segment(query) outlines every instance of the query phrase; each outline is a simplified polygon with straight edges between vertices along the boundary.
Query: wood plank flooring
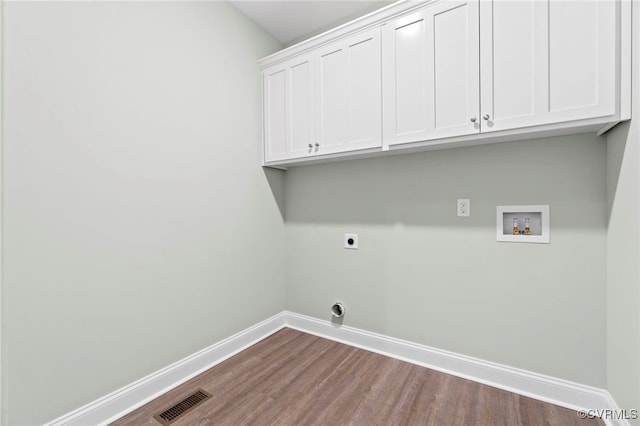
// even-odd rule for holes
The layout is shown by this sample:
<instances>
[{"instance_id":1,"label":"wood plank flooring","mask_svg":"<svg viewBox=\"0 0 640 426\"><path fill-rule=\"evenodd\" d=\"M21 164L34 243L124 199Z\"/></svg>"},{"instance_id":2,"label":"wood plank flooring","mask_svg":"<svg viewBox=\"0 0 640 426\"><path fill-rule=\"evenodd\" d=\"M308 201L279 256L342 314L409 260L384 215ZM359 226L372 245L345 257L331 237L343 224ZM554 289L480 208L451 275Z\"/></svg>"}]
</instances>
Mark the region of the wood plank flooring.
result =
<instances>
[{"instance_id":1,"label":"wood plank flooring","mask_svg":"<svg viewBox=\"0 0 640 426\"><path fill-rule=\"evenodd\" d=\"M113 423L118 426L133 425L160 425L153 416L174 405L200 387L214 396L173 422L171 426L212 425L451 425L523 426L544 425L572 426L604 425L601 419L581 419L571 410L352 347L297 331L285 328Z\"/></svg>"}]
</instances>

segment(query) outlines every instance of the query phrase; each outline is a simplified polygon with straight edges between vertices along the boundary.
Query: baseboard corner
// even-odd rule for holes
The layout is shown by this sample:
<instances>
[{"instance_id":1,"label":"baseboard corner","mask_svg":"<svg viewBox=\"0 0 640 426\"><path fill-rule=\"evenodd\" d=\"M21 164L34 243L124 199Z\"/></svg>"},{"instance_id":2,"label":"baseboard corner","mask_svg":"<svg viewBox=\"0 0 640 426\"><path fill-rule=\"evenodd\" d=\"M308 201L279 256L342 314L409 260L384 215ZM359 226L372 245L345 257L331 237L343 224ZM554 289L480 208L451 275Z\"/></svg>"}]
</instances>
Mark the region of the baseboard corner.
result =
<instances>
[{"instance_id":1,"label":"baseboard corner","mask_svg":"<svg viewBox=\"0 0 640 426\"><path fill-rule=\"evenodd\" d=\"M476 358L415 343L344 325L339 326L328 321L292 312L286 311L285 323L288 327L381 354L463 378L575 410L603 410L612 409L613 399L606 390L544 375Z\"/></svg>"},{"instance_id":2,"label":"baseboard corner","mask_svg":"<svg viewBox=\"0 0 640 426\"><path fill-rule=\"evenodd\" d=\"M90 403L45 424L47 426L106 425L127 414L181 384L281 329L285 326L286 312L281 312L273 316L174 363Z\"/></svg>"},{"instance_id":3,"label":"baseboard corner","mask_svg":"<svg viewBox=\"0 0 640 426\"><path fill-rule=\"evenodd\" d=\"M105 425L127 414L181 384L283 328L287 327L446 373L575 410L585 412L621 412L611 394L606 390L543 375L395 338L285 310L267 319L139 380L58 418L49 422L45 426ZM607 426L630 426L626 420L614 420L603 418Z\"/></svg>"}]
</instances>

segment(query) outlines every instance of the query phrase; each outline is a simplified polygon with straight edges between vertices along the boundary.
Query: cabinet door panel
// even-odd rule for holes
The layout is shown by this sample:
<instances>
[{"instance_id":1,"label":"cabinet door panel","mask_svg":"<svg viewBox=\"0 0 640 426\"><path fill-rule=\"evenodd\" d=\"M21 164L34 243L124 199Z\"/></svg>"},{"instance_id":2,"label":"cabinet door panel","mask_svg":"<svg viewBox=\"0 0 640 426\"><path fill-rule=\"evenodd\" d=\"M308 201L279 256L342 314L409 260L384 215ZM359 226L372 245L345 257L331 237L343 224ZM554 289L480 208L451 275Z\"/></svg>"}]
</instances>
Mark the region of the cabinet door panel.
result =
<instances>
[{"instance_id":1,"label":"cabinet door panel","mask_svg":"<svg viewBox=\"0 0 640 426\"><path fill-rule=\"evenodd\" d=\"M381 145L381 79L380 46L379 30L377 29L374 33L354 40L348 47L349 61L349 133L347 141L351 149L355 147L361 148Z\"/></svg>"},{"instance_id":2,"label":"cabinet door panel","mask_svg":"<svg viewBox=\"0 0 640 426\"><path fill-rule=\"evenodd\" d=\"M592 83L597 80L598 47L596 37L597 31L592 30L597 27L597 3L593 1L583 5L573 4L568 5L558 2L550 3L549 26L550 49L549 53L550 95L550 111L559 111L597 103L597 84ZM572 21L571 31L560 26ZM580 7L582 13L578 13L579 19L576 19L576 7ZM574 54L566 55L573 50Z\"/></svg>"},{"instance_id":3,"label":"cabinet door panel","mask_svg":"<svg viewBox=\"0 0 640 426\"><path fill-rule=\"evenodd\" d=\"M318 61L319 67L319 120L318 127L319 135L318 139L323 151L333 151L333 148L346 144L348 131L348 60L347 53L344 48L321 54Z\"/></svg>"},{"instance_id":4,"label":"cabinet door panel","mask_svg":"<svg viewBox=\"0 0 640 426\"><path fill-rule=\"evenodd\" d=\"M287 157L287 113L286 101L287 95L286 69L281 68L270 70L266 70L263 75L263 91L264 151L265 161L276 161Z\"/></svg>"},{"instance_id":5,"label":"cabinet door panel","mask_svg":"<svg viewBox=\"0 0 640 426\"><path fill-rule=\"evenodd\" d=\"M315 143L314 138L313 123L314 117L313 76L312 74L313 70L311 61L307 59L301 61L297 61L290 66L289 103L290 142L289 151L291 155L296 157L306 155L311 152L307 145Z\"/></svg>"},{"instance_id":6,"label":"cabinet door panel","mask_svg":"<svg viewBox=\"0 0 640 426\"><path fill-rule=\"evenodd\" d=\"M482 119L482 132L504 130L541 124L548 120L549 96L549 67L547 30L548 26L548 2L533 0L526 0L511 2L489 0L480 4L481 30L481 90L482 96L481 115L490 119Z\"/></svg>"},{"instance_id":7,"label":"cabinet door panel","mask_svg":"<svg viewBox=\"0 0 640 426\"><path fill-rule=\"evenodd\" d=\"M396 121L389 128L395 127L394 136L400 138L412 137L423 138L427 130L426 112L427 104L426 53L426 21L421 17L417 20L411 19L406 23L400 22L396 28L388 27L394 31L385 33L392 44L396 55L384 59L394 66L389 74L395 74L394 81L385 80L388 89L395 89L389 97L391 112Z\"/></svg>"},{"instance_id":8,"label":"cabinet door panel","mask_svg":"<svg viewBox=\"0 0 640 426\"><path fill-rule=\"evenodd\" d=\"M615 70L615 3L611 1L592 1L570 2L557 1L549 3L549 24L548 33L550 50L549 55L550 96L549 111L560 118L566 114L568 119L586 116L613 114L614 75L609 70Z\"/></svg>"},{"instance_id":9,"label":"cabinet door panel","mask_svg":"<svg viewBox=\"0 0 640 426\"><path fill-rule=\"evenodd\" d=\"M476 132L471 122L472 117L477 117L479 106L478 6L476 2L463 3L448 2L442 6L434 7L430 14L427 28L433 37L433 41L428 43L427 56L428 81L433 81L433 85L427 86L434 91L427 95L433 100L428 104L427 113L432 125L432 135L439 137L456 136Z\"/></svg>"},{"instance_id":10,"label":"cabinet door panel","mask_svg":"<svg viewBox=\"0 0 640 426\"><path fill-rule=\"evenodd\" d=\"M615 3L610 1L551 1L523 0L515 2L486 0L480 3L481 50L481 114L490 116L490 120L482 120L482 132L505 130L615 114L614 96L615 66Z\"/></svg>"},{"instance_id":11,"label":"cabinet door panel","mask_svg":"<svg viewBox=\"0 0 640 426\"><path fill-rule=\"evenodd\" d=\"M381 146L381 77L379 28L327 47L318 53L318 113L317 130L319 147L316 152L322 154Z\"/></svg>"},{"instance_id":12,"label":"cabinet door panel","mask_svg":"<svg viewBox=\"0 0 640 426\"><path fill-rule=\"evenodd\" d=\"M485 22L481 21L482 34L492 38L490 43L481 46L481 55L485 55L482 71L483 81L482 94L493 101L493 109L482 108L482 114L489 114L490 121L483 120L483 130L489 130L487 124L494 124L501 129L526 125L528 121L535 121L536 115L547 103L547 75L544 71L547 62L544 32L546 6L536 0L531 1L498 2L490 10L494 13ZM482 104L489 105L490 101Z\"/></svg>"},{"instance_id":13,"label":"cabinet door panel","mask_svg":"<svg viewBox=\"0 0 640 426\"><path fill-rule=\"evenodd\" d=\"M264 133L264 156L266 162L283 160L302 157L310 155L312 151L307 146L314 140L313 73L313 63L310 55L288 61L263 71L263 111Z\"/></svg>"},{"instance_id":14,"label":"cabinet door panel","mask_svg":"<svg viewBox=\"0 0 640 426\"><path fill-rule=\"evenodd\" d=\"M473 123L470 118L479 116L479 33L478 1L451 1L437 3L389 23L385 26L383 34L383 75L384 101L383 110L385 143L390 145L479 133L479 122Z\"/></svg>"}]
</instances>

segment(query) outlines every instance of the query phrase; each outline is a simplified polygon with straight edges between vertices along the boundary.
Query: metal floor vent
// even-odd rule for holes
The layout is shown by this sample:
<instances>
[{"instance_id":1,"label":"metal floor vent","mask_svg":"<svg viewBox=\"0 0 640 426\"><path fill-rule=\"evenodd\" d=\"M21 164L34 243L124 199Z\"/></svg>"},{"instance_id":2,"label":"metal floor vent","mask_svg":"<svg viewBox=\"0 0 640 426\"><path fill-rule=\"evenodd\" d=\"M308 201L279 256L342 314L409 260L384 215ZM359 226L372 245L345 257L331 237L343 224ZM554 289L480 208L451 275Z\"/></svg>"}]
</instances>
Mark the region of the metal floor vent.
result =
<instances>
[{"instance_id":1,"label":"metal floor vent","mask_svg":"<svg viewBox=\"0 0 640 426\"><path fill-rule=\"evenodd\" d=\"M181 416L201 403L210 397L212 395L201 389L198 390L173 406L161 413L154 416L154 418L165 426L170 424L177 420Z\"/></svg>"}]
</instances>

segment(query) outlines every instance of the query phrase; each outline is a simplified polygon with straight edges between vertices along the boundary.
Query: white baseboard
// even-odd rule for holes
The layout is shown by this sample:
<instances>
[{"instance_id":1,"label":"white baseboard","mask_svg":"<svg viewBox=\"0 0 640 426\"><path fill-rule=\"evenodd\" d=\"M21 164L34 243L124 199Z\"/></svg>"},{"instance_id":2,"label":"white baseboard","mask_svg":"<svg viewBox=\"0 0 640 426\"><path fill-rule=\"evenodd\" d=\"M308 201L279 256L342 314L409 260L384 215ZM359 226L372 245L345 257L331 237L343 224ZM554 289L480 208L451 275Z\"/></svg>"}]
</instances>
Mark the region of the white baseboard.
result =
<instances>
[{"instance_id":1,"label":"white baseboard","mask_svg":"<svg viewBox=\"0 0 640 426\"><path fill-rule=\"evenodd\" d=\"M285 311L266 320L99 399L52 421L44 426L79 425L105 425L130 412L279 330L288 327L446 373L575 410L593 410L601 413L605 410L621 412L612 397L606 390L567 381L418 344L347 326L335 325L330 322L291 312ZM626 420L605 419L606 426L628 426Z\"/></svg>"},{"instance_id":2,"label":"white baseboard","mask_svg":"<svg viewBox=\"0 0 640 426\"><path fill-rule=\"evenodd\" d=\"M410 342L347 326L337 326L328 321L286 311L286 327L295 329L408 362L543 401L575 410L591 410L589 414L597 412L602 413L607 410L619 410L609 392L605 390L531 372L475 358ZM604 418L606 426L625 426L629 424L625 421L617 421Z\"/></svg>"},{"instance_id":3,"label":"white baseboard","mask_svg":"<svg viewBox=\"0 0 640 426\"><path fill-rule=\"evenodd\" d=\"M105 425L123 416L230 357L263 339L284 327L286 314L282 312L272 317L179 361L118 390L54 420L44 426L79 425Z\"/></svg>"},{"instance_id":4,"label":"white baseboard","mask_svg":"<svg viewBox=\"0 0 640 426\"><path fill-rule=\"evenodd\" d=\"M625 415L629 415L628 410L622 410L609 392L605 390L602 391L606 393L607 403L609 408L605 409L610 411L607 413L603 413L605 417L610 417L604 419L606 426L630 426L629 420L625 419L616 419L615 416Z\"/></svg>"}]
</instances>

